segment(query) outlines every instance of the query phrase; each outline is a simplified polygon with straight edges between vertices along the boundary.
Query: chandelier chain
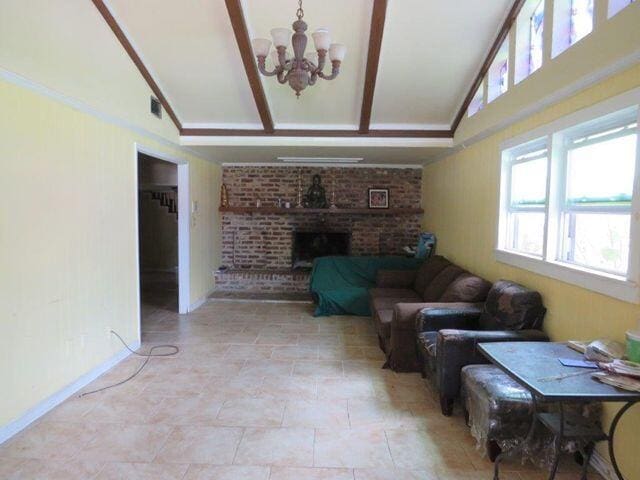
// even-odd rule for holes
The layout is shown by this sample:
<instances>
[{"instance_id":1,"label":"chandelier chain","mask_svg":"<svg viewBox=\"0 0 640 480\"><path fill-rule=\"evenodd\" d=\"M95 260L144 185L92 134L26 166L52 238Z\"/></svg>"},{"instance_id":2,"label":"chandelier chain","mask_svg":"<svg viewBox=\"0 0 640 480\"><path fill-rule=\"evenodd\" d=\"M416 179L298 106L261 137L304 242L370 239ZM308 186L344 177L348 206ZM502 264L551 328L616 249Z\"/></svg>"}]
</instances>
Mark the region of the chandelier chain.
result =
<instances>
[{"instance_id":1,"label":"chandelier chain","mask_svg":"<svg viewBox=\"0 0 640 480\"><path fill-rule=\"evenodd\" d=\"M298 1L299 7L297 10L296 15L298 19L298 20L302 20L302 19L304 16L304 12L302 6L302 0L300 0Z\"/></svg>"}]
</instances>

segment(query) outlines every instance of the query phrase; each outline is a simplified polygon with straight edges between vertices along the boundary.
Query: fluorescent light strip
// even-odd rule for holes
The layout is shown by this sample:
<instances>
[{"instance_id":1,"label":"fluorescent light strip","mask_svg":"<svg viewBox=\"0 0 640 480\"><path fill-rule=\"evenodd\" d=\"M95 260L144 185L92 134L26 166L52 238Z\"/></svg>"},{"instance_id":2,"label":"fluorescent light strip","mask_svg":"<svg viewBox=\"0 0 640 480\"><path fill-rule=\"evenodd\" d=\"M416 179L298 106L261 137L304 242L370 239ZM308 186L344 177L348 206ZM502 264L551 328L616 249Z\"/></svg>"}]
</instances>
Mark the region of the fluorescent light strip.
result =
<instances>
[{"instance_id":1,"label":"fluorescent light strip","mask_svg":"<svg viewBox=\"0 0 640 480\"><path fill-rule=\"evenodd\" d=\"M339 163L343 164L354 163L358 163L365 159L363 158L342 158L320 157L278 157L277 160L287 163Z\"/></svg>"}]
</instances>

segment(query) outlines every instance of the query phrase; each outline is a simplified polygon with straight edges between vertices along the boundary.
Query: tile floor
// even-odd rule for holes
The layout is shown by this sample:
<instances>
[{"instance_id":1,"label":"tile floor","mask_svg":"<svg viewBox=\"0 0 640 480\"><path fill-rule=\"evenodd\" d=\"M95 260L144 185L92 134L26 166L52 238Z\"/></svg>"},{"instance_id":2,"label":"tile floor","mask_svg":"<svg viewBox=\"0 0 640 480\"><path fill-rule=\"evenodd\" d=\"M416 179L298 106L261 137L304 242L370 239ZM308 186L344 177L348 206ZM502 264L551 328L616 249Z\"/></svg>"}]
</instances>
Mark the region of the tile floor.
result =
<instances>
[{"instance_id":1,"label":"tile floor","mask_svg":"<svg viewBox=\"0 0 640 480\"><path fill-rule=\"evenodd\" d=\"M175 343L182 351L174 358L153 358L141 375L125 385L90 396L68 400L0 448L0 479L189 480L491 480L493 466L478 453L461 414L448 418L441 416L433 395L418 374L398 374L380 368L383 360L369 319L354 317L312 318L312 306L298 303L248 303L211 301L185 317L173 313L175 301L144 305L143 348L162 343ZM90 390L127 377L142 361L131 356L85 389ZM546 478L545 473L517 463L507 463L503 480L530 480ZM565 462L558 480L579 479L575 465Z\"/></svg>"}]
</instances>

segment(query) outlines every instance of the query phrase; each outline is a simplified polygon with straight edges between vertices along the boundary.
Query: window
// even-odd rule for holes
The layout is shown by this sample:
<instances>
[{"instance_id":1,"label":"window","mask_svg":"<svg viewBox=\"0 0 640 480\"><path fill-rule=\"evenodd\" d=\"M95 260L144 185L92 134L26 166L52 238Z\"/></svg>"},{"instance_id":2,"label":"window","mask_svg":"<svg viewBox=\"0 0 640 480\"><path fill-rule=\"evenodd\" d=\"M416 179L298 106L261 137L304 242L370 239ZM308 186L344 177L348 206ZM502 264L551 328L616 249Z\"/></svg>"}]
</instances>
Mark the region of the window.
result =
<instances>
[{"instance_id":1,"label":"window","mask_svg":"<svg viewBox=\"0 0 640 480\"><path fill-rule=\"evenodd\" d=\"M547 193L546 195L548 157L546 147L534 144L518 151L512 156L508 166L509 184L507 216L506 248L523 253L542 257L543 249L544 230L546 215Z\"/></svg>"},{"instance_id":2,"label":"window","mask_svg":"<svg viewBox=\"0 0 640 480\"><path fill-rule=\"evenodd\" d=\"M484 105L484 80L481 84L469 105L468 110L468 116L471 117L482 109Z\"/></svg>"},{"instance_id":3,"label":"window","mask_svg":"<svg viewBox=\"0 0 640 480\"><path fill-rule=\"evenodd\" d=\"M572 45L590 33L593 28L593 12L594 8L593 4L593 0L572 0L571 11L571 39L570 44Z\"/></svg>"},{"instance_id":4,"label":"window","mask_svg":"<svg viewBox=\"0 0 640 480\"><path fill-rule=\"evenodd\" d=\"M502 153L499 224L496 259L625 300L640 303L640 219L636 213L640 206L639 130L638 125L640 88L569 116L505 144Z\"/></svg>"},{"instance_id":5,"label":"window","mask_svg":"<svg viewBox=\"0 0 640 480\"><path fill-rule=\"evenodd\" d=\"M631 4L636 0L609 0L608 14L609 19Z\"/></svg>"},{"instance_id":6,"label":"window","mask_svg":"<svg viewBox=\"0 0 640 480\"><path fill-rule=\"evenodd\" d=\"M488 102L491 102L508 90L509 82L508 65L509 47L508 36L501 46L488 72L488 86L487 95Z\"/></svg>"},{"instance_id":7,"label":"window","mask_svg":"<svg viewBox=\"0 0 640 480\"><path fill-rule=\"evenodd\" d=\"M590 134L583 134L566 140L566 176L565 193L562 205L562 261L615 274L626 275L629 261L631 205L636 161L637 124L624 122L611 128L597 129Z\"/></svg>"},{"instance_id":8,"label":"window","mask_svg":"<svg viewBox=\"0 0 640 480\"><path fill-rule=\"evenodd\" d=\"M529 34L530 38L529 49L529 56L528 73L530 74L534 72L542 66L543 52L543 39L544 17L544 0L540 0L529 20Z\"/></svg>"},{"instance_id":9,"label":"window","mask_svg":"<svg viewBox=\"0 0 640 480\"><path fill-rule=\"evenodd\" d=\"M518 83L527 77L541 67L543 62L543 57L545 4L545 0L526 0L523 5L516 21L515 38L516 46L514 76L514 82Z\"/></svg>"},{"instance_id":10,"label":"window","mask_svg":"<svg viewBox=\"0 0 640 480\"><path fill-rule=\"evenodd\" d=\"M593 30L594 12L594 0L555 0L553 21L554 25L553 36L552 56L555 57L586 36Z\"/></svg>"}]
</instances>

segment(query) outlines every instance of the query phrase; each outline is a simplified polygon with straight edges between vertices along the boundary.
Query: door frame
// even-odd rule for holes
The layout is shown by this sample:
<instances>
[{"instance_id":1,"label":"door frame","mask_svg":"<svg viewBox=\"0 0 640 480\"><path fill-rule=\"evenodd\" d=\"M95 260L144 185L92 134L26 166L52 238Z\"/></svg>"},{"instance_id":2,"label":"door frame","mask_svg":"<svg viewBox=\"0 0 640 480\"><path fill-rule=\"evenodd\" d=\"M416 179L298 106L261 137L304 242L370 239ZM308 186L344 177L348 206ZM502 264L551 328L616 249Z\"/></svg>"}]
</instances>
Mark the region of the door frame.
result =
<instances>
[{"instance_id":1,"label":"door frame","mask_svg":"<svg viewBox=\"0 0 640 480\"><path fill-rule=\"evenodd\" d=\"M138 143L134 144L135 156L134 166L135 172L135 198L136 244L136 262L138 297L138 304L141 305L140 278L140 271L139 216L138 208L139 202L138 157L140 153L177 165L178 199L178 310L180 314L188 314L190 307L190 202L189 179L189 163L185 160L174 157L165 153L156 151ZM139 310L139 318L141 313Z\"/></svg>"}]
</instances>

